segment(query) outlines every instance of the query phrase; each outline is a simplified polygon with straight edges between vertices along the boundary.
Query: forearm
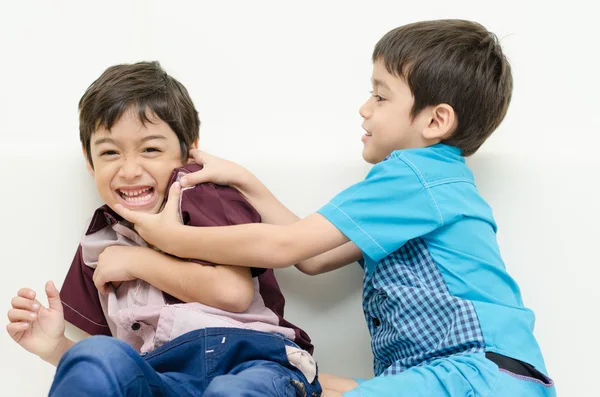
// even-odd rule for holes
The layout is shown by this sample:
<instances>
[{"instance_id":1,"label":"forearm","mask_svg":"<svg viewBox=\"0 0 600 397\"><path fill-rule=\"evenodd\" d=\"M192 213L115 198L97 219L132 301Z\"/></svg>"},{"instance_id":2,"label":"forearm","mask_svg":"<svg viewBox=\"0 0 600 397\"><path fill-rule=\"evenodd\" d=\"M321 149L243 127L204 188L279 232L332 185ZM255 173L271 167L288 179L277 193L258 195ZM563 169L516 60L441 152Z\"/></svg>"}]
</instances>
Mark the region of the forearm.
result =
<instances>
[{"instance_id":1,"label":"forearm","mask_svg":"<svg viewBox=\"0 0 600 397\"><path fill-rule=\"evenodd\" d=\"M301 219L278 200L275 196L257 177L247 170L239 177L233 187L236 188L257 211L261 216L263 223L278 225L287 225L298 221Z\"/></svg>"},{"instance_id":2,"label":"forearm","mask_svg":"<svg viewBox=\"0 0 600 397\"><path fill-rule=\"evenodd\" d=\"M335 270L362 259L362 252L353 242L347 242L346 244L306 260L300 262L295 266L302 272L309 275L317 275Z\"/></svg>"},{"instance_id":3,"label":"forearm","mask_svg":"<svg viewBox=\"0 0 600 397\"><path fill-rule=\"evenodd\" d=\"M291 224L300 220L300 218L278 200L270 190L257 178L253 174L246 170L238 179L235 187L250 203L261 215L263 223L278 225L286 225ZM349 242L342 246L299 262L295 265L298 269L307 274L312 275L320 274L334 270L354 262L362 258L362 252L353 243Z\"/></svg>"},{"instance_id":4,"label":"forearm","mask_svg":"<svg viewBox=\"0 0 600 397\"><path fill-rule=\"evenodd\" d=\"M245 268L204 265L166 255L148 248L146 254L148 259L145 263L135 268L133 276L141 279L184 302L197 302L223 310L234 312L242 312L248 307L254 294L254 288L251 278L249 269Z\"/></svg>"},{"instance_id":5,"label":"forearm","mask_svg":"<svg viewBox=\"0 0 600 397\"><path fill-rule=\"evenodd\" d=\"M284 226L263 224L249 224L221 227L190 227L179 225L173 230L169 250L177 256L202 259L211 262L245 266L275 268L286 267L317 255L339 246L349 240L334 226L319 214L315 214L294 224Z\"/></svg>"}]
</instances>

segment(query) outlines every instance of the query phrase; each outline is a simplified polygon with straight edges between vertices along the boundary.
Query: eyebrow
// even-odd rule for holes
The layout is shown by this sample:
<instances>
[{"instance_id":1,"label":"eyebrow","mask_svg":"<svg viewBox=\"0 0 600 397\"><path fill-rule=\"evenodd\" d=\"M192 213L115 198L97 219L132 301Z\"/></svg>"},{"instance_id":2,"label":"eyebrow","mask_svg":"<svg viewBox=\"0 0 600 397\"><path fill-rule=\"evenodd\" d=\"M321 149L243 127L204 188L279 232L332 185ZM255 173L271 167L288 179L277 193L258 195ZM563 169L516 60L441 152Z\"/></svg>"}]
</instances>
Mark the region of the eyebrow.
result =
<instances>
[{"instance_id":1,"label":"eyebrow","mask_svg":"<svg viewBox=\"0 0 600 397\"><path fill-rule=\"evenodd\" d=\"M146 136L136 141L137 144L140 144L144 142L157 139L162 140L166 140L167 138L161 135L149 135L151 136ZM95 145L99 145L105 143L109 143L113 144L117 143L111 138L107 137L105 138L101 138L95 141L94 143Z\"/></svg>"},{"instance_id":2,"label":"eyebrow","mask_svg":"<svg viewBox=\"0 0 600 397\"><path fill-rule=\"evenodd\" d=\"M381 87L386 89L390 91L391 91L390 87L384 81L376 79L372 79L372 83L374 87Z\"/></svg>"}]
</instances>

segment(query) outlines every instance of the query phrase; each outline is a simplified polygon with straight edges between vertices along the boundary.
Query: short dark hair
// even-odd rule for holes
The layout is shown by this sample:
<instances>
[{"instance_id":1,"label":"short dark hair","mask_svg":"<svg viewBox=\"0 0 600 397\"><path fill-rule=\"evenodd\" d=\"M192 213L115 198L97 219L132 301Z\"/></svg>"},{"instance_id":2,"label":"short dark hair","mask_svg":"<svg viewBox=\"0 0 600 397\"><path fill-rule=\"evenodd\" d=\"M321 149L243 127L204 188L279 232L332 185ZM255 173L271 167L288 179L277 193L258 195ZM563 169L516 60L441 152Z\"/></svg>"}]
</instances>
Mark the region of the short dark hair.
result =
<instances>
[{"instance_id":1,"label":"short dark hair","mask_svg":"<svg viewBox=\"0 0 600 397\"><path fill-rule=\"evenodd\" d=\"M178 137L182 152L182 160L186 160L191 144L199 138L200 119L186 88L174 78L168 75L157 61L131 64L123 64L112 66L105 70L100 77L90 85L79 102L80 140L86 151L89 162L93 167L90 151L90 144L92 136L101 126L110 130L123 114L132 106L137 110L138 117L142 123L151 122L149 116L155 115L168 124Z\"/></svg>"},{"instance_id":2,"label":"short dark hair","mask_svg":"<svg viewBox=\"0 0 600 397\"><path fill-rule=\"evenodd\" d=\"M410 88L414 98L414 105L411 111L411 117L418 115L424 108L444 103L453 107L458 119L458 127L444 143L460 148L464 157L474 153L501 123L507 111L511 99L513 82L510 65L503 53L497 37L480 24L463 20L437 20L420 22L399 27L387 33L376 45L372 56L373 62L382 61L389 73L403 79Z\"/></svg>"}]
</instances>

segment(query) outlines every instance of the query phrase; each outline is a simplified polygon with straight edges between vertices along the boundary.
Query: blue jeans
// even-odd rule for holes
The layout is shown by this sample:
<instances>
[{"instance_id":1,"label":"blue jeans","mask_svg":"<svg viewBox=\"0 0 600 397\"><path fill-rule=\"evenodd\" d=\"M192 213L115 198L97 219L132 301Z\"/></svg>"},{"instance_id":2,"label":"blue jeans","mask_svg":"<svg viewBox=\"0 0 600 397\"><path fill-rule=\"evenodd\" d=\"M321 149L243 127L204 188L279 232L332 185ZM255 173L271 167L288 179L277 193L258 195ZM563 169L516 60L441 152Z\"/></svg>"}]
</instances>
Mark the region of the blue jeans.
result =
<instances>
[{"instance_id":1,"label":"blue jeans","mask_svg":"<svg viewBox=\"0 0 600 397\"><path fill-rule=\"evenodd\" d=\"M230 328L209 328L190 332L175 339L148 354L140 355L127 343L112 337L93 336L78 343L66 352L59 363L49 396L71 397L86 396L148 396L181 397L189 396L222 397L287 396L316 397L321 394L321 386L316 378L311 385L300 371L289 363L285 349L286 344L294 344L279 335L249 330Z\"/></svg>"}]
</instances>

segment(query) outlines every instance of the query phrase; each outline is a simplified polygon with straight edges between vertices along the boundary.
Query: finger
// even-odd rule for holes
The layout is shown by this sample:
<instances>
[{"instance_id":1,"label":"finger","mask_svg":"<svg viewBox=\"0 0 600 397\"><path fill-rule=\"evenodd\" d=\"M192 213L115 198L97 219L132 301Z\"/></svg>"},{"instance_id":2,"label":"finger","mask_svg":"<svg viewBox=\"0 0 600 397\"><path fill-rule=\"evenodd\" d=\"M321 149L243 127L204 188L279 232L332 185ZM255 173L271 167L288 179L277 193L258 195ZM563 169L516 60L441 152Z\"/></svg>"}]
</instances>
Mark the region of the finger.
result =
<instances>
[{"instance_id":1,"label":"finger","mask_svg":"<svg viewBox=\"0 0 600 397\"><path fill-rule=\"evenodd\" d=\"M21 321L27 322L34 321L37 317L37 313L31 311L19 309L10 309L7 315L10 322L23 322Z\"/></svg>"},{"instance_id":2,"label":"finger","mask_svg":"<svg viewBox=\"0 0 600 397\"><path fill-rule=\"evenodd\" d=\"M211 181L212 176L208 169L206 168L201 169L201 170L188 174L181 178L180 182L182 187L194 186L203 183Z\"/></svg>"},{"instance_id":3,"label":"finger","mask_svg":"<svg viewBox=\"0 0 600 397\"><path fill-rule=\"evenodd\" d=\"M94 284L99 291L99 292L103 292L101 290L101 288L104 284L103 280L102 282L102 277L101 273L97 267L95 271L94 271L92 279L93 279Z\"/></svg>"},{"instance_id":4,"label":"finger","mask_svg":"<svg viewBox=\"0 0 600 397\"><path fill-rule=\"evenodd\" d=\"M52 281L47 281L45 288L48 301L49 309L57 311L61 313L63 312L63 307L60 298L59 292Z\"/></svg>"},{"instance_id":5,"label":"finger","mask_svg":"<svg viewBox=\"0 0 600 397\"><path fill-rule=\"evenodd\" d=\"M15 323L11 323L7 324L6 328L9 335L14 339L19 333L23 332L28 329L30 324L27 322L17 322Z\"/></svg>"},{"instance_id":6,"label":"finger","mask_svg":"<svg viewBox=\"0 0 600 397\"><path fill-rule=\"evenodd\" d=\"M180 181L182 187L193 186L202 183L210 181L211 177L205 166L202 170L186 175ZM191 149L190 152L190 156L196 164L202 165L204 166L207 160L210 155L197 149Z\"/></svg>"},{"instance_id":7,"label":"finger","mask_svg":"<svg viewBox=\"0 0 600 397\"><path fill-rule=\"evenodd\" d=\"M18 296L30 299L35 299L36 294L35 291L29 288L23 288L19 290L17 294Z\"/></svg>"},{"instance_id":8,"label":"finger","mask_svg":"<svg viewBox=\"0 0 600 397\"><path fill-rule=\"evenodd\" d=\"M207 156L211 156L209 154L198 149L191 149L189 152L189 156L198 164L202 165L205 163L206 159Z\"/></svg>"},{"instance_id":9,"label":"finger","mask_svg":"<svg viewBox=\"0 0 600 397\"><path fill-rule=\"evenodd\" d=\"M97 286L99 285L96 286L98 290L101 294L105 295L109 293L109 289L108 284L100 284L102 285Z\"/></svg>"},{"instance_id":10,"label":"finger","mask_svg":"<svg viewBox=\"0 0 600 397\"><path fill-rule=\"evenodd\" d=\"M136 224L140 222L143 214L138 212L132 211L126 208L122 205L120 204L116 204L114 209L120 216L134 224Z\"/></svg>"},{"instance_id":11,"label":"finger","mask_svg":"<svg viewBox=\"0 0 600 397\"><path fill-rule=\"evenodd\" d=\"M179 182L174 182L171 186L169 190L168 198L164 208L162 212L169 214L174 214L179 219L179 203L181 191L181 187Z\"/></svg>"},{"instance_id":12,"label":"finger","mask_svg":"<svg viewBox=\"0 0 600 397\"><path fill-rule=\"evenodd\" d=\"M35 312L39 311L40 305L34 300L17 296L11 300L11 306L16 309L20 309L29 310Z\"/></svg>"}]
</instances>

